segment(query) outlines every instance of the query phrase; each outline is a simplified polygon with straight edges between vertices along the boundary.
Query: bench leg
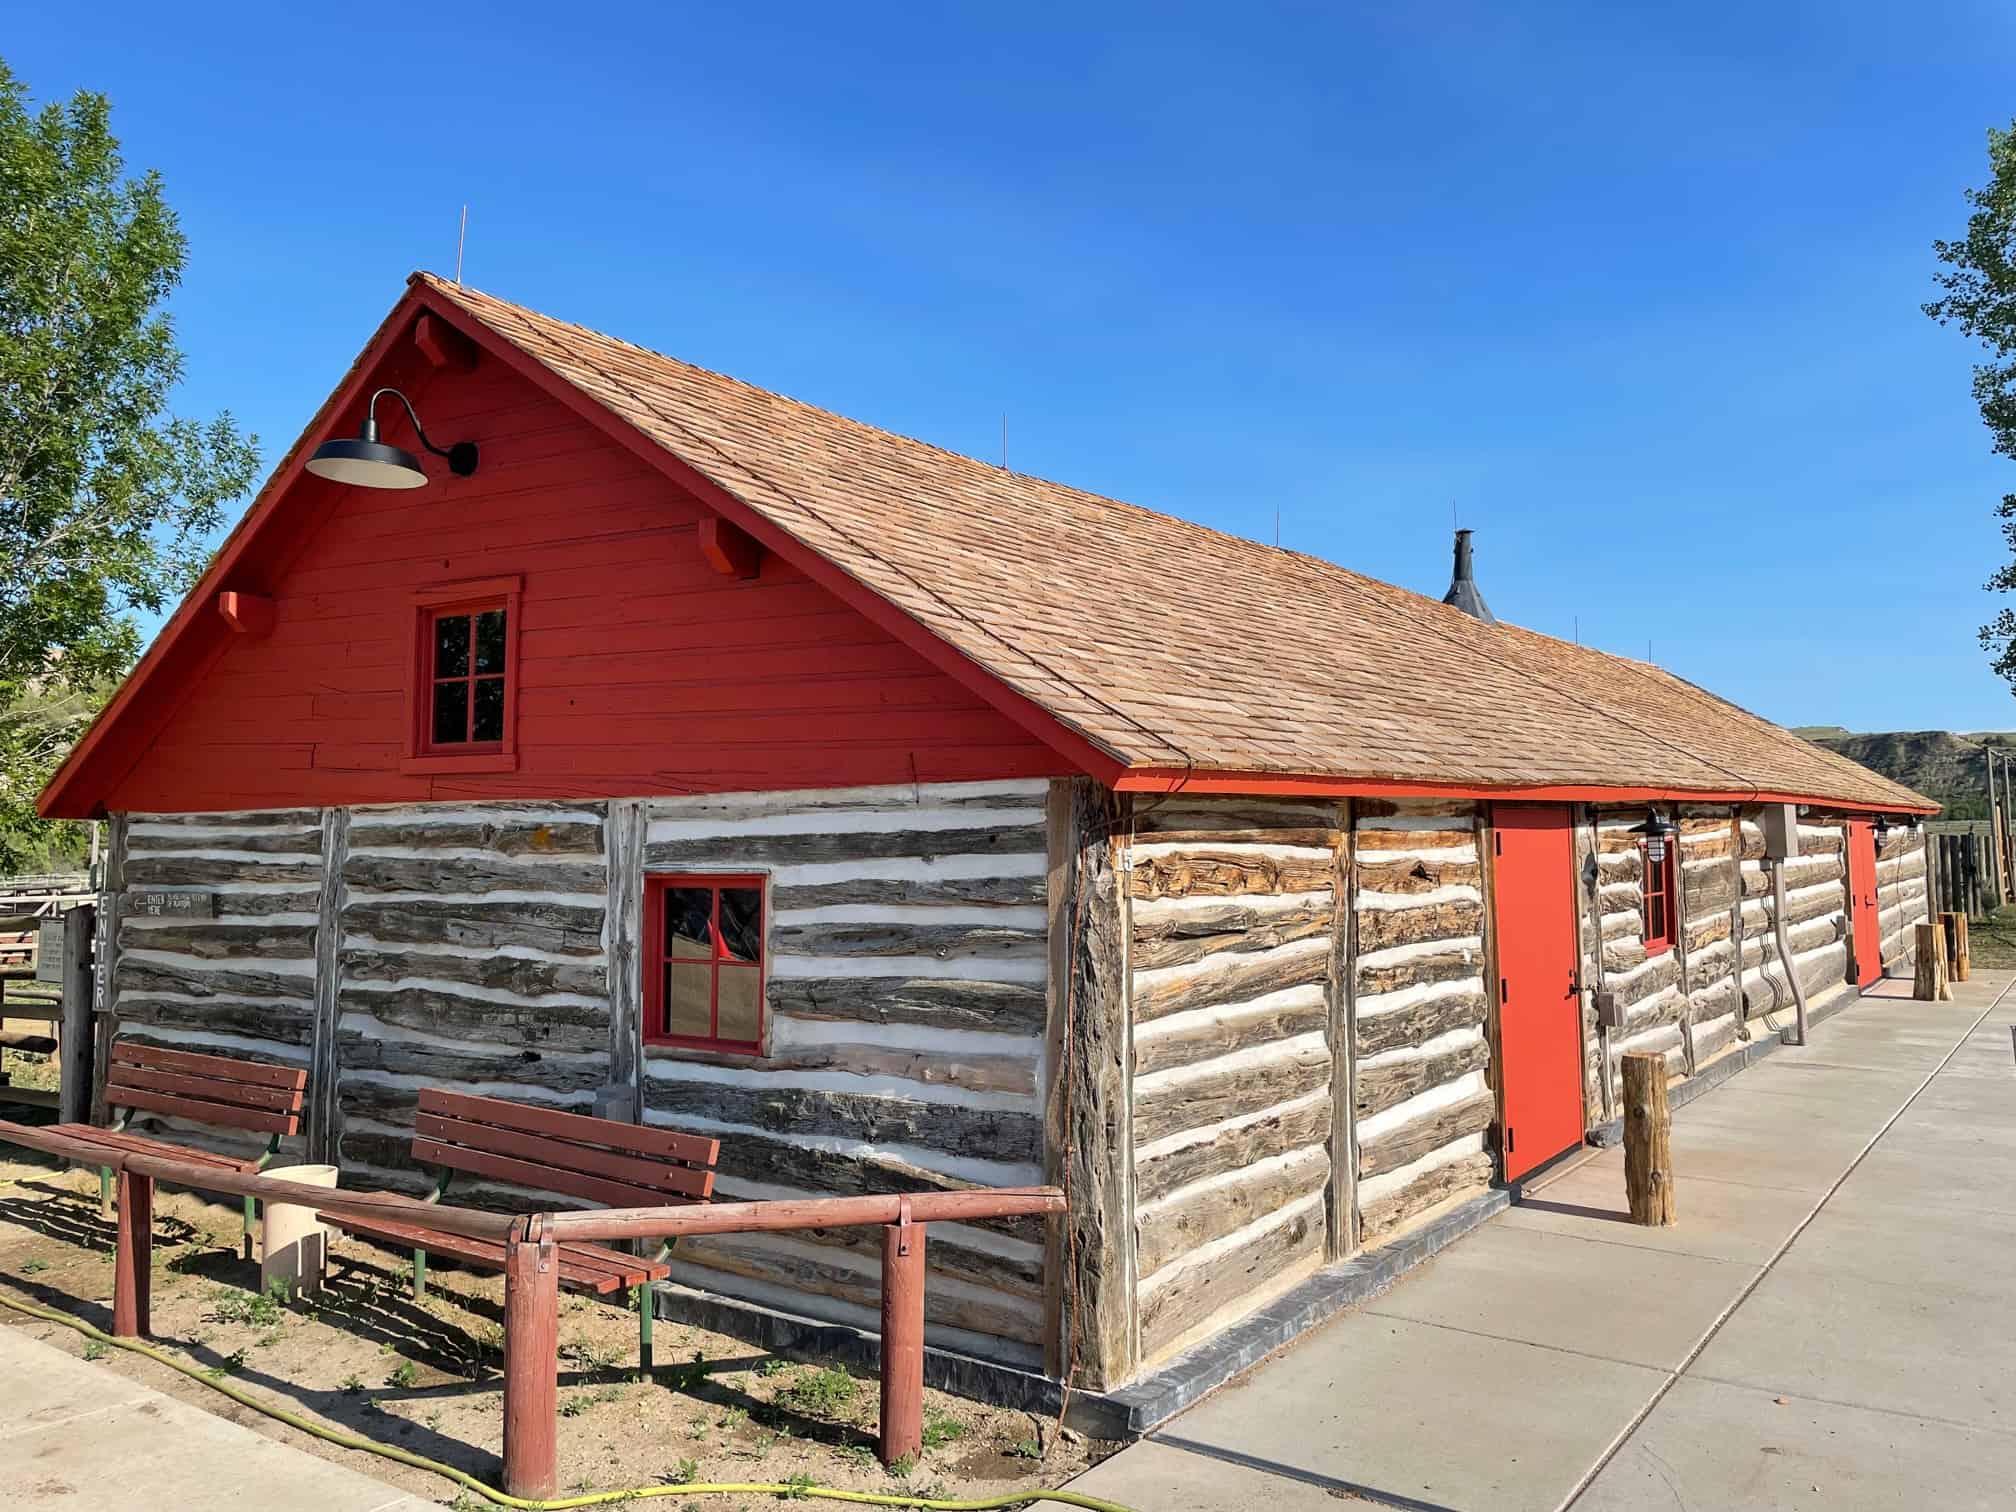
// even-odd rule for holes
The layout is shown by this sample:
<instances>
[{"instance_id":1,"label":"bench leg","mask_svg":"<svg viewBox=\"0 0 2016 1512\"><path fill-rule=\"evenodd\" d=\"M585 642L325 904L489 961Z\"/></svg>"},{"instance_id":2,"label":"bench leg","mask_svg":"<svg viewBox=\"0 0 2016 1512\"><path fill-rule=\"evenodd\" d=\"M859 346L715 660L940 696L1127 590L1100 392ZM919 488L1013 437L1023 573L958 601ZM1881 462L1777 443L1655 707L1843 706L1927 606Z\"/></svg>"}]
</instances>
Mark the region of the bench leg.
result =
<instances>
[{"instance_id":1,"label":"bench leg","mask_svg":"<svg viewBox=\"0 0 2016 1512\"><path fill-rule=\"evenodd\" d=\"M427 1278L427 1251L417 1248L413 1252L413 1275L412 1292L416 1301L424 1298L426 1294Z\"/></svg>"},{"instance_id":2,"label":"bench leg","mask_svg":"<svg viewBox=\"0 0 2016 1512\"><path fill-rule=\"evenodd\" d=\"M99 1172L100 1180L100 1215L102 1220L108 1221L114 1216L113 1173L111 1167L101 1167Z\"/></svg>"},{"instance_id":3,"label":"bench leg","mask_svg":"<svg viewBox=\"0 0 2016 1512\"><path fill-rule=\"evenodd\" d=\"M505 1248L505 1348L503 1482L508 1495L536 1499L551 1498L557 1483L557 1409L558 1263L550 1237L542 1241L520 1238L516 1227Z\"/></svg>"},{"instance_id":4,"label":"bench leg","mask_svg":"<svg viewBox=\"0 0 2016 1512\"><path fill-rule=\"evenodd\" d=\"M150 1331L151 1234L153 1179L121 1171L118 1176L117 1249L115 1259L115 1288L112 1332L117 1338L149 1337Z\"/></svg>"},{"instance_id":5,"label":"bench leg","mask_svg":"<svg viewBox=\"0 0 2016 1512\"><path fill-rule=\"evenodd\" d=\"M257 1218L256 1199L247 1195L243 1201L242 1256L249 1261L254 1255L253 1231Z\"/></svg>"},{"instance_id":6,"label":"bench leg","mask_svg":"<svg viewBox=\"0 0 2016 1512\"><path fill-rule=\"evenodd\" d=\"M639 1309L639 1359L641 1372L648 1378L653 1371L653 1327L655 1311L655 1298L653 1284L648 1282L632 1290Z\"/></svg>"},{"instance_id":7,"label":"bench leg","mask_svg":"<svg viewBox=\"0 0 2016 1512\"><path fill-rule=\"evenodd\" d=\"M888 1224L882 1229L881 1322L881 1409L879 1455L884 1466L921 1452L925 1267L925 1226L921 1224Z\"/></svg>"}]
</instances>

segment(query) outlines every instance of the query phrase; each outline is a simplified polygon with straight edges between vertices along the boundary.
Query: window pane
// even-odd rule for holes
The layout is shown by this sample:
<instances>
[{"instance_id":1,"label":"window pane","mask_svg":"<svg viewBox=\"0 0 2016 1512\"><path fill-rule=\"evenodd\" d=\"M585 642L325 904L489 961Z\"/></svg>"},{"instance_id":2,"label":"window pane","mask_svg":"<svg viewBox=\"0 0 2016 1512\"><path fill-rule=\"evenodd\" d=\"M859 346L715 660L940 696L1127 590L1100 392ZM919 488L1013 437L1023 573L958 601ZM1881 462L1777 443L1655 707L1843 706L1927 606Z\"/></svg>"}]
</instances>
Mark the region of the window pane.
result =
<instances>
[{"instance_id":1,"label":"window pane","mask_svg":"<svg viewBox=\"0 0 2016 1512\"><path fill-rule=\"evenodd\" d=\"M467 683L460 681L436 683L433 694L432 739L433 744L464 743L467 739Z\"/></svg>"},{"instance_id":2,"label":"window pane","mask_svg":"<svg viewBox=\"0 0 2016 1512\"><path fill-rule=\"evenodd\" d=\"M493 609L476 617L474 670L479 673L504 673L505 639L505 611Z\"/></svg>"},{"instance_id":3,"label":"window pane","mask_svg":"<svg viewBox=\"0 0 2016 1512\"><path fill-rule=\"evenodd\" d=\"M762 958L762 896L760 888L723 888L720 913L724 957L731 959L759 963Z\"/></svg>"},{"instance_id":4,"label":"window pane","mask_svg":"<svg viewBox=\"0 0 2016 1512\"><path fill-rule=\"evenodd\" d=\"M466 676L469 670L470 620L468 616L438 617L434 623L434 673L436 677Z\"/></svg>"},{"instance_id":5,"label":"window pane","mask_svg":"<svg viewBox=\"0 0 2016 1512\"><path fill-rule=\"evenodd\" d=\"M717 1037L725 1040L755 1043L760 1039L760 1014L762 994L762 971L754 966L724 965L719 968Z\"/></svg>"},{"instance_id":6,"label":"window pane","mask_svg":"<svg viewBox=\"0 0 2016 1512\"><path fill-rule=\"evenodd\" d=\"M677 959L709 959L712 954L712 934L711 921L713 890L705 887L667 887L663 892L665 921L664 955Z\"/></svg>"},{"instance_id":7,"label":"window pane","mask_svg":"<svg viewBox=\"0 0 2016 1512\"><path fill-rule=\"evenodd\" d=\"M476 678L474 685L474 707L472 739L476 741L501 741L503 737L504 709L504 679L498 678Z\"/></svg>"},{"instance_id":8,"label":"window pane","mask_svg":"<svg viewBox=\"0 0 2016 1512\"><path fill-rule=\"evenodd\" d=\"M672 964L667 966L667 1032L674 1035L706 1038L712 1036L710 993L713 967L705 964Z\"/></svg>"}]
</instances>

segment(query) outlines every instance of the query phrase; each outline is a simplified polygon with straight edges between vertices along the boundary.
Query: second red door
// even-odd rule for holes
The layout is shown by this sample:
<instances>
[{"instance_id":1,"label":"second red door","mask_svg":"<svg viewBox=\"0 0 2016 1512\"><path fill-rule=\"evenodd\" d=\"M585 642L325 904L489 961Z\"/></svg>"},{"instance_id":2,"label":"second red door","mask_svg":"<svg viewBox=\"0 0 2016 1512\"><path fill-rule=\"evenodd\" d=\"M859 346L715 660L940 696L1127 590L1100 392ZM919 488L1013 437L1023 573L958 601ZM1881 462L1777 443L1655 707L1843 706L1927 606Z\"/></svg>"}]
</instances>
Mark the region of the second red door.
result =
<instances>
[{"instance_id":1,"label":"second red door","mask_svg":"<svg viewBox=\"0 0 2016 1512\"><path fill-rule=\"evenodd\" d=\"M1569 809L1563 804L1494 804L1493 882L1497 933L1499 1028L1504 1118L1503 1141L1506 1178L1517 1178L1584 1139L1582 1033L1574 901L1573 840Z\"/></svg>"}]
</instances>

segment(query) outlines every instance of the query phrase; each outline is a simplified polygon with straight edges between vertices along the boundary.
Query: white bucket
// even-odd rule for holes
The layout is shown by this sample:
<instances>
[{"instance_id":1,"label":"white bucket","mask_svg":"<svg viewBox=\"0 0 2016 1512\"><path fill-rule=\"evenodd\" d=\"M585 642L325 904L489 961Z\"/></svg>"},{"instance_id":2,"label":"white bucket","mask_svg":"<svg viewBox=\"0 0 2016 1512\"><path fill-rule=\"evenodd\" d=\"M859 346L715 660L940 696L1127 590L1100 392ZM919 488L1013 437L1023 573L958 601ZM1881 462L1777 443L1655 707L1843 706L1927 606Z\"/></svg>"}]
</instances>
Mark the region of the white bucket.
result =
<instances>
[{"instance_id":1,"label":"white bucket","mask_svg":"<svg viewBox=\"0 0 2016 1512\"><path fill-rule=\"evenodd\" d=\"M319 1289L322 1282L329 1234L313 1208L269 1201L264 1205L262 1229L262 1290L271 1293L275 1279L284 1281L288 1296ZM338 1169L333 1165L302 1164L261 1172L265 1178L330 1189L337 1187Z\"/></svg>"}]
</instances>

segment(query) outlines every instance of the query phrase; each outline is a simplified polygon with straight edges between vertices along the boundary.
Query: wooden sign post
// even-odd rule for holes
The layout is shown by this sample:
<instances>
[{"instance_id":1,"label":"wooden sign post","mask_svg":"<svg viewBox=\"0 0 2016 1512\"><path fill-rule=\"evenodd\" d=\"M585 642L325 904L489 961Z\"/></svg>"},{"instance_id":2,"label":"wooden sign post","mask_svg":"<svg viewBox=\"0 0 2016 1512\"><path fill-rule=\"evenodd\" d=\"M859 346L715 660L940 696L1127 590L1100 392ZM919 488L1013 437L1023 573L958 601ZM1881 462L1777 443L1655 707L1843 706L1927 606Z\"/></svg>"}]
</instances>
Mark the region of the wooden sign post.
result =
<instances>
[{"instance_id":1,"label":"wooden sign post","mask_svg":"<svg viewBox=\"0 0 2016 1512\"><path fill-rule=\"evenodd\" d=\"M1657 1052L1633 1051L1622 1056L1624 1108L1625 1173L1631 1221L1646 1226L1674 1226L1678 1219L1670 1148L1671 1116L1668 1098L1665 1055Z\"/></svg>"}]
</instances>

